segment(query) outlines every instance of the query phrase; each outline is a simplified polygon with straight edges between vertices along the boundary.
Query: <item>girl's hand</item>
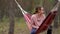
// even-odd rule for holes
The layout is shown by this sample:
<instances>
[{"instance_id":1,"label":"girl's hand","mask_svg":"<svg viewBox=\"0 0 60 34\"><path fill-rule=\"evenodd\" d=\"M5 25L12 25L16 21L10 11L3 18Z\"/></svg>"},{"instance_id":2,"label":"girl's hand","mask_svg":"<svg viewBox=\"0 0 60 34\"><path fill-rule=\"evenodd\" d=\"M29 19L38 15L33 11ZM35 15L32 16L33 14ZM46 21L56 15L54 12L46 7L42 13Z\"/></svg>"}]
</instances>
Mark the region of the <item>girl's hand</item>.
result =
<instances>
[{"instance_id":1,"label":"girl's hand","mask_svg":"<svg viewBox=\"0 0 60 34\"><path fill-rule=\"evenodd\" d=\"M37 29L40 27L36 26Z\"/></svg>"},{"instance_id":2,"label":"girl's hand","mask_svg":"<svg viewBox=\"0 0 60 34\"><path fill-rule=\"evenodd\" d=\"M38 26L32 25L32 27L38 29L40 27Z\"/></svg>"}]
</instances>

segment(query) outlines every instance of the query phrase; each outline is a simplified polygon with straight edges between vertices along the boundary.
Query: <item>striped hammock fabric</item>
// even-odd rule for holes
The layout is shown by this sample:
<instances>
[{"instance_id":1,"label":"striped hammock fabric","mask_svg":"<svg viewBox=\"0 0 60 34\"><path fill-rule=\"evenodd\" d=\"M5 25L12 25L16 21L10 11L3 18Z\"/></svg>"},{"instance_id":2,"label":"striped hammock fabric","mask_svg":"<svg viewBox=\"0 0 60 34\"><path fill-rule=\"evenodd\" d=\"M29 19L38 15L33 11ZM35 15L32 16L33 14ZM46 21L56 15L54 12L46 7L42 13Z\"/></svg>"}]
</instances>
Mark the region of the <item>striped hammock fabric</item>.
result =
<instances>
[{"instance_id":1,"label":"striped hammock fabric","mask_svg":"<svg viewBox=\"0 0 60 34\"><path fill-rule=\"evenodd\" d=\"M16 0L15 1L20 9L21 9L23 15L26 21L26 23L30 31L31 31L32 27L30 23L31 23L31 14L22 9L22 8L18 3Z\"/></svg>"},{"instance_id":2,"label":"striped hammock fabric","mask_svg":"<svg viewBox=\"0 0 60 34\"><path fill-rule=\"evenodd\" d=\"M45 31L52 22L57 13L57 12L59 5L60 2L58 2L55 6L50 12L47 16L46 18L41 25L40 27L39 25L38 31L37 29L36 33L37 34L41 32ZM30 31L32 30L31 21L31 14L22 9L22 7L20 6L16 0L15 1L20 9L21 9L23 15L26 21L26 23Z\"/></svg>"}]
</instances>

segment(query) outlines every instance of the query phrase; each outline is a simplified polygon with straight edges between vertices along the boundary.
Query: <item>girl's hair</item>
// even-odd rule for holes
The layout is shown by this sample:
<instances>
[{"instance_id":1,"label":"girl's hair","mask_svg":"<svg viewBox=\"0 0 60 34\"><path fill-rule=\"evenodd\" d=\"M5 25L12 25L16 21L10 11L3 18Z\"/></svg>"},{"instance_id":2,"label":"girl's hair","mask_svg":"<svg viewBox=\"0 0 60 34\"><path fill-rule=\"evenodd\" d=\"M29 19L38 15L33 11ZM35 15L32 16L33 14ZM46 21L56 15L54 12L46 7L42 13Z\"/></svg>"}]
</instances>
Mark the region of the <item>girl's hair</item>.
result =
<instances>
[{"instance_id":1,"label":"girl's hair","mask_svg":"<svg viewBox=\"0 0 60 34\"><path fill-rule=\"evenodd\" d=\"M39 7L36 7L34 14L38 13L38 9L41 10L41 7L37 6Z\"/></svg>"}]
</instances>

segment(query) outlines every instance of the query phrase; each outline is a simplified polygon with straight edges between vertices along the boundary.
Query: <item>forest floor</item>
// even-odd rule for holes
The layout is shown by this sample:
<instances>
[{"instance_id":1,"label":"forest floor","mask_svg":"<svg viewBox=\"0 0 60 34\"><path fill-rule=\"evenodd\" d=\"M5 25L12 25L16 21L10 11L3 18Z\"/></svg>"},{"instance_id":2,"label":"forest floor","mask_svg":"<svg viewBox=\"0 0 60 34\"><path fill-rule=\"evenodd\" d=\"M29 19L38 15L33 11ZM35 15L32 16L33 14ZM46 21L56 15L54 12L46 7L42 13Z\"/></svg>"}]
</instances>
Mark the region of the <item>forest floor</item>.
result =
<instances>
[{"instance_id":1,"label":"forest floor","mask_svg":"<svg viewBox=\"0 0 60 34\"><path fill-rule=\"evenodd\" d=\"M24 19L22 18L18 19L15 19L15 25L14 30L14 34L30 34L29 30L26 24ZM9 19L5 19L4 21L0 22L0 34L8 34L9 30ZM57 29L53 28L53 32L51 33L56 34L60 34L60 27L56 28ZM42 32L41 34L46 34L48 32L44 31L46 32Z\"/></svg>"}]
</instances>

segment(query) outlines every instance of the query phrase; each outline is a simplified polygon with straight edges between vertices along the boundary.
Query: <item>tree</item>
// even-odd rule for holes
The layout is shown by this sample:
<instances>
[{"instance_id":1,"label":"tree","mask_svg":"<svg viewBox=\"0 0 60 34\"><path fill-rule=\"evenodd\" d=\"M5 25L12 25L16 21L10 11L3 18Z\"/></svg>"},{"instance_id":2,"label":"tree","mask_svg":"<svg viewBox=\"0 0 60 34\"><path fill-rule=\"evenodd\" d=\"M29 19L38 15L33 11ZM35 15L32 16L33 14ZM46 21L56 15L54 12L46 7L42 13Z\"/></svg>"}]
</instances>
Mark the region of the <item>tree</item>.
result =
<instances>
[{"instance_id":1,"label":"tree","mask_svg":"<svg viewBox=\"0 0 60 34\"><path fill-rule=\"evenodd\" d=\"M8 4L8 9L7 7L9 16L10 24L10 25L8 34L14 34L14 23L15 25L14 18L14 6L15 8L14 4L14 0L7 0Z\"/></svg>"},{"instance_id":2,"label":"tree","mask_svg":"<svg viewBox=\"0 0 60 34\"><path fill-rule=\"evenodd\" d=\"M54 20L54 27L57 28L58 28L58 14L57 14ZM59 0L55 0L54 3L54 7L58 1ZM58 12L59 12L59 11L58 10Z\"/></svg>"}]
</instances>

